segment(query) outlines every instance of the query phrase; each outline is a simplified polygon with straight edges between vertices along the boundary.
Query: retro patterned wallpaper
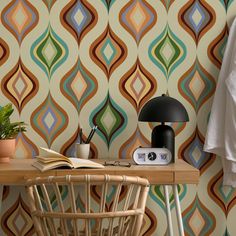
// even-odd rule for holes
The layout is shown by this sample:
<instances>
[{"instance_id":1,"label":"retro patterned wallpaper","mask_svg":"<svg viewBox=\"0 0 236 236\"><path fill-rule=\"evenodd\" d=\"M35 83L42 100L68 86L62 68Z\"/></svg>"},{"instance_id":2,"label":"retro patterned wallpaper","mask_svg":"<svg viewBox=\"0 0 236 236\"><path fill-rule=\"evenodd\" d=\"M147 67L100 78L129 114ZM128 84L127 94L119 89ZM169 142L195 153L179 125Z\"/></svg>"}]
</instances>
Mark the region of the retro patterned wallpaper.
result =
<instances>
[{"instance_id":1,"label":"retro patterned wallpaper","mask_svg":"<svg viewBox=\"0 0 236 236\"><path fill-rule=\"evenodd\" d=\"M208 117L226 43L229 27L236 14L236 1L232 0L73 0L0 0L0 75L1 87L0 106L10 102L14 104L15 110L14 119L28 122L28 132L17 137L17 147L16 158L31 157L37 154L39 146L47 146L71 156L74 150L73 144L77 141L78 127L83 127L85 138L94 123L100 127L93 140L91 158L108 157L130 158L134 149L139 145L148 146L152 125L138 123L137 119L141 106L151 98L167 92L185 105L190 117L190 123L174 125L176 135L176 151L177 155L199 169L201 173L199 186L180 185L179 189L186 235L213 235L217 236L236 235L235 214L236 193L233 188L222 187L222 168L219 158L205 153L202 150ZM34 233L23 188L19 187L5 187L4 191L0 235L33 235ZM163 235L167 232L163 197L163 189L159 186L152 186L148 200L143 235Z\"/></svg>"}]
</instances>

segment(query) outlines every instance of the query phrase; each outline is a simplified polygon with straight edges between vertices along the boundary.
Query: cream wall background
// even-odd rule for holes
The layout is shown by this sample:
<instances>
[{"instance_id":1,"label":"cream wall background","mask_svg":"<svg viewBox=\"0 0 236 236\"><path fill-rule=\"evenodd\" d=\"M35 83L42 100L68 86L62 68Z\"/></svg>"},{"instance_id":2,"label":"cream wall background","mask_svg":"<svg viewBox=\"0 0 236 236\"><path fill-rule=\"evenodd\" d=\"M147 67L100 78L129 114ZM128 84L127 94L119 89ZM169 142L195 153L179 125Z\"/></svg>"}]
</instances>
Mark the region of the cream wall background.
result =
<instances>
[{"instance_id":1,"label":"cream wall background","mask_svg":"<svg viewBox=\"0 0 236 236\"><path fill-rule=\"evenodd\" d=\"M1 89L0 106L12 102L15 108L14 120L23 120L29 124L27 133L18 135L16 158L31 158L38 153L38 146L46 146L72 156L79 128L83 127L85 139L94 123L100 127L92 142L91 158L110 157L131 158L133 150L138 146L148 146L153 124L140 124L137 120L140 107L151 98L166 93L182 102L188 111L190 122L183 124L173 124L176 134L176 151L177 155L199 169L201 173L200 184L196 186L179 185L179 189L186 235L213 235L218 236L235 235L236 193L234 189L222 186L222 169L220 158L204 153L202 148L212 101L227 39L228 29L236 14L236 2L231 0L72 0L11 0L3 0L0 5L0 73ZM33 235L34 233L23 188L5 186L0 235ZM163 198L163 189L159 186L152 186L148 200L143 231L143 235L166 235L166 223Z\"/></svg>"}]
</instances>

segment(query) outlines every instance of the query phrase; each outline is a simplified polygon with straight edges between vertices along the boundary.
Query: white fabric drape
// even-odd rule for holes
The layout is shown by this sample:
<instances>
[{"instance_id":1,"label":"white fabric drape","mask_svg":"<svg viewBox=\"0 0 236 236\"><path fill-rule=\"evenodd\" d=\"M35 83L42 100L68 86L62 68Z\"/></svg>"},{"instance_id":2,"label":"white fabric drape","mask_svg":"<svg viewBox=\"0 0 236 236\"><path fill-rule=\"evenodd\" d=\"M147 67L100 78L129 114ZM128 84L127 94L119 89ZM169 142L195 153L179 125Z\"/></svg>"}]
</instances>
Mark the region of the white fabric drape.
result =
<instances>
[{"instance_id":1,"label":"white fabric drape","mask_svg":"<svg viewBox=\"0 0 236 236\"><path fill-rule=\"evenodd\" d=\"M236 17L231 25L227 43L221 68L215 93L206 135L204 147L204 151L214 153L220 156L222 160L223 169L224 173L223 182L224 185L230 185L236 188Z\"/></svg>"}]
</instances>

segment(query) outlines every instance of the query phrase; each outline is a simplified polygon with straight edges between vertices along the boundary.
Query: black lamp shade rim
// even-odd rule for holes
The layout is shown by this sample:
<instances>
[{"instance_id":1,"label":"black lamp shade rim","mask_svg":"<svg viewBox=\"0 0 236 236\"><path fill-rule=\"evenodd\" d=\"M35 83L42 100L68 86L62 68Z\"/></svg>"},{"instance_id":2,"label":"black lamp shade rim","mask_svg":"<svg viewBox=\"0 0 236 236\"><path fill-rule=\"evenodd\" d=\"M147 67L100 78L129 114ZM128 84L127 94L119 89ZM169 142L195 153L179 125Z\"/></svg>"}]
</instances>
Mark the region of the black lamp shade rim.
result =
<instances>
[{"instance_id":1,"label":"black lamp shade rim","mask_svg":"<svg viewBox=\"0 0 236 236\"><path fill-rule=\"evenodd\" d=\"M189 117L187 112L185 108L178 100L168 96L160 96L152 99L147 102L142 108L139 115L138 119L139 121L150 122L185 122L189 121Z\"/></svg>"}]
</instances>

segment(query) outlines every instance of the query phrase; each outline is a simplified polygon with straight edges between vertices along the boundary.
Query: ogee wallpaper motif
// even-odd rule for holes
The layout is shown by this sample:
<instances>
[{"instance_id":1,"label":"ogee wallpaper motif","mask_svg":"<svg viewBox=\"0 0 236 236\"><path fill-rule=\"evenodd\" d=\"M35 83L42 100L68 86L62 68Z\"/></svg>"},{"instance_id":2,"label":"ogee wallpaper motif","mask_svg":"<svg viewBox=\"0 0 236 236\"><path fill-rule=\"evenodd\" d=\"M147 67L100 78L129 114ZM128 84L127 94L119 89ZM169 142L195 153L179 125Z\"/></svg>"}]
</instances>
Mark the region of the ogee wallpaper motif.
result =
<instances>
[{"instance_id":1,"label":"ogee wallpaper motif","mask_svg":"<svg viewBox=\"0 0 236 236\"><path fill-rule=\"evenodd\" d=\"M142 124L137 121L138 114L143 104L153 97L166 92L183 103L187 109L190 117L190 123L173 125L176 133L176 152L178 156L199 169L201 173L199 186L183 185L179 186L186 235L213 235L217 236L236 235L235 217L236 211L236 192L231 188L222 186L222 168L219 158L202 152L202 148L213 96L228 34L228 28L236 14L236 2L231 0L60 0L2 0L0 6L0 73L1 89L0 106L10 102L14 104L15 110L14 119L21 119L29 124L27 133L18 135L16 158L35 156L38 152L37 146L47 146L71 156L75 150L73 145L77 140L79 127L83 127L84 135L87 136L93 124L99 125L99 129L92 142L92 158L107 157L131 158L133 150L140 145L149 146L150 135L153 124ZM5 187L0 235L34 235L23 187ZM149 195L142 235L166 235L166 223L163 196L163 189L159 186L152 186Z\"/></svg>"}]
</instances>

